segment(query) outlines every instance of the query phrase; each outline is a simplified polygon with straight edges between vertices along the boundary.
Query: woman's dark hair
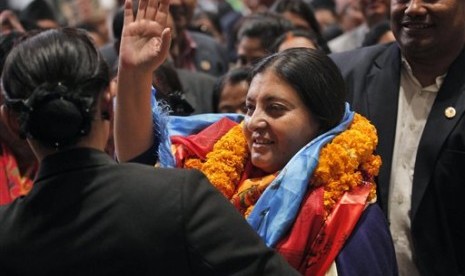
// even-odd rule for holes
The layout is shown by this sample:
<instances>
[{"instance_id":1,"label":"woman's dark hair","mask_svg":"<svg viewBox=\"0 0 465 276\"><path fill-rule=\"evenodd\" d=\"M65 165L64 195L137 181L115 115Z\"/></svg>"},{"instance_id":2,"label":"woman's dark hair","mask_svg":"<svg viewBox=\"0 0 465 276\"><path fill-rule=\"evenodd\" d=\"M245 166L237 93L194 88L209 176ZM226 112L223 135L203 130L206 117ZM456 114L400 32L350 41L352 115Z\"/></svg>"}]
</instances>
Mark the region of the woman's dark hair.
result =
<instances>
[{"instance_id":1,"label":"woman's dark hair","mask_svg":"<svg viewBox=\"0 0 465 276\"><path fill-rule=\"evenodd\" d=\"M331 52L328 46L326 41L323 37L320 25L317 20L313 9L311 5L302 0L278 0L271 6L270 11L281 14L288 12L298 15L308 23L315 36L316 40L316 44L318 48L322 50L328 54Z\"/></svg>"},{"instance_id":2,"label":"woman's dark hair","mask_svg":"<svg viewBox=\"0 0 465 276\"><path fill-rule=\"evenodd\" d=\"M212 101L213 113L218 113L219 112L218 108L222 92L226 84L230 83L230 84L234 85L239 83L245 81L249 82L249 75L251 71L251 67L243 66L244 67L239 67L231 69L224 75L218 79L213 88Z\"/></svg>"},{"instance_id":3,"label":"woman's dark hair","mask_svg":"<svg viewBox=\"0 0 465 276\"><path fill-rule=\"evenodd\" d=\"M346 92L345 83L338 68L330 58L324 53L318 50L306 48L291 48L269 56L261 60L253 69L251 75L251 80L258 74L270 70L276 74L281 79L293 87L312 114L317 118L320 123L321 131L324 132L336 126L342 119L345 109L345 104Z\"/></svg>"},{"instance_id":4,"label":"woman's dark hair","mask_svg":"<svg viewBox=\"0 0 465 276\"><path fill-rule=\"evenodd\" d=\"M71 28L63 28L44 31L27 38L16 46L10 53L6 60L2 77L3 91L5 95L5 103L19 114L20 129L23 136L31 137L48 147L62 148L76 143L83 136L87 135L90 130L92 120L94 117L99 95L108 87L110 80L109 68L85 31Z\"/></svg>"}]
</instances>

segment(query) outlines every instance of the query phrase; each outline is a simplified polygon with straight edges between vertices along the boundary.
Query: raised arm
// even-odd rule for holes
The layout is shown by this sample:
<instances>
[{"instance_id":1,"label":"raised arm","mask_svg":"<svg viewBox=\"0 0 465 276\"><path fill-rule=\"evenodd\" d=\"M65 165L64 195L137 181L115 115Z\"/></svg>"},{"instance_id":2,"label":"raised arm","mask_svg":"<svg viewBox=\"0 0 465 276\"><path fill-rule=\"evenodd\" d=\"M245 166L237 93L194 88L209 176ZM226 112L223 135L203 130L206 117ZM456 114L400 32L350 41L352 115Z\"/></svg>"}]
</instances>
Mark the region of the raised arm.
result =
<instances>
[{"instance_id":1,"label":"raised arm","mask_svg":"<svg viewBox=\"0 0 465 276\"><path fill-rule=\"evenodd\" d=\"M151 106L151 94L152 72L163 63L168 56L171 38L170 31L167 27L167 21L169 9L169 0L140 0L136 15L133 14L133 0L126 0L124 10L124 22L121 40L117 87L118 86L115 114L115 145L117 156L120 161L126 161L135 157L150 148L153 142L153 130Z\"/></svg>"}]
</instances>

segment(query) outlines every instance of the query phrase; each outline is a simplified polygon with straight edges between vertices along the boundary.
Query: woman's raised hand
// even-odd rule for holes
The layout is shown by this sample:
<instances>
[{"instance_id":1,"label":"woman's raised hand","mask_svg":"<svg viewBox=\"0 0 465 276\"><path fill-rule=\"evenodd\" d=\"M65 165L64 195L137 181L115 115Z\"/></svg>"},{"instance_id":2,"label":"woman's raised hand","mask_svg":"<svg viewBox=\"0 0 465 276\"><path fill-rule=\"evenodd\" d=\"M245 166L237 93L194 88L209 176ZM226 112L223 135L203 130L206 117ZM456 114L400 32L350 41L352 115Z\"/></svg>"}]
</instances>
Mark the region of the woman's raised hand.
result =
<instances>
[{"instance_id":1,"label":"woman's raised hand","mask_svg":"<svg viewBox=\"0 0 465 276\"><path fill-rule=\"evenodd\" d=\"M120 49L120 69L129 70L148 70L150 73L163 63L168 56L171 39L170 31L167 27L167 22L169 10L169 0L140 0L136 15L134 15L133 8L133 0L126 0L124 10L124 23L122 33Z\"/></svg>"},{"instance_id":2,"label":"woman's raised hand","mask_svg":"<svg viewBox=\"0 0 465 276\"><path fill-rule=\"evenodd\" d=\"M115 112L115 122L114 133L116 153L120 161L128 161L150 148L154 142L154 138L151 103L152 72L164 62L169 53L171 34L167 25L169 10L169 0L140 0L136 16L133 12L133 0L126 0L124 10L124 22L121 39L117 86L117 96Z\"/></svg>"}]
</instances>

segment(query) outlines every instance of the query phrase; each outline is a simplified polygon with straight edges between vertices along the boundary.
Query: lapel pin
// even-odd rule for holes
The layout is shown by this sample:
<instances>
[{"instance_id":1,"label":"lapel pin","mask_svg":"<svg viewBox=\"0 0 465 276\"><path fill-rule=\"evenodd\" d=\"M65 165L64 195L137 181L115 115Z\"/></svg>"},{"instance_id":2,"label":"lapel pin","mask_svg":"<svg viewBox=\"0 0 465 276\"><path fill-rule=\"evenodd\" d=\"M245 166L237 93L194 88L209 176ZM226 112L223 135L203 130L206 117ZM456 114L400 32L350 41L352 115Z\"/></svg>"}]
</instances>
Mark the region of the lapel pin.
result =
<instances>
[{"instance_id":1,"label":"lapel pin","mask_svg":"<svg viewBox=\"0 0 465 276\"><path fill-rule=\"evenodd\" d=\"M211 69L211 63L207 60L202 60L200 63L200 67L203 69L201 70L208 71Z\"/></svg>"},{"instance_id":2,"label":"lapel pin","mask_svg":"<svg viewBox=\"0 0 465 276\"><path fill-rule=\"evenodd\" d=\"M448 107L446 108L444 113L445 113L446 118L451 119L455 117L456 113L456 112L455 108L452 107Z\"/></svg>"}]
</instances>

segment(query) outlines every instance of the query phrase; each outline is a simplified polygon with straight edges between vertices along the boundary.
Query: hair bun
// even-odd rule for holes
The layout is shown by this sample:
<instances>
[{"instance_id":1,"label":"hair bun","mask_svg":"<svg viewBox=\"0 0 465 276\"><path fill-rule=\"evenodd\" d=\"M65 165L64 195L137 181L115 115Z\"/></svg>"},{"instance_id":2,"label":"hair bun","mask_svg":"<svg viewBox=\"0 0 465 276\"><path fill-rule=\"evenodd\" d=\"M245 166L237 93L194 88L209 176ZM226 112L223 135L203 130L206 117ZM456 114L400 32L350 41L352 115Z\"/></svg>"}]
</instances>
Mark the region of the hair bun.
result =
<instances>
[{"instance_id":1,"label":"hair bun","mask_svg":"<svg viewBox=\"0 0 465 276\"><path fill-rule=\"evenodd\" d=\"M47 145L58 148L74 143L81 137L88 134L90 128L92 116L91 108L93 100L92 96L80 98L73 95L82 95L74 91L70 92L67 87L60 83L54 85L44 84L36 88L29 99L25 101L26 108L21 117L21 131L28 136L38 140Z\"/></svg>"}]
</instances>

